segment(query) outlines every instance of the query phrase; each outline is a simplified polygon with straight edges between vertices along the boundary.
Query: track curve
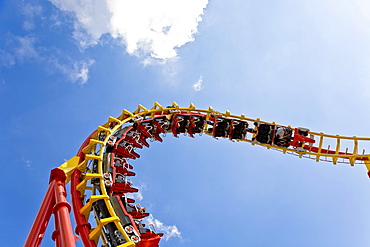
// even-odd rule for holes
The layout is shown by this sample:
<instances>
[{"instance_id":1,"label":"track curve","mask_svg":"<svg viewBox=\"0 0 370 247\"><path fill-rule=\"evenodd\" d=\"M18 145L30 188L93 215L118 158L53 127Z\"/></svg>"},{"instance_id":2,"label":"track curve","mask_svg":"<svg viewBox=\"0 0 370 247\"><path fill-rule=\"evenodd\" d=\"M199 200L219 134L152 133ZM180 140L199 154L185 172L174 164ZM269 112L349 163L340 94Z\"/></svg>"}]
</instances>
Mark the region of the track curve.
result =
<instances>
[{"instance_id":1,"label":"track curve","mask_svg":"<svg viewBox=\"0 0 370 247\"><path fill-rule=\"evenodd\" d=\"M133 112L124 110L118 118L110 117L106 123L98 127L86 140L82 145L77 155L79 159L78 166L68 176L71 182L72 205L77 226L75 231L82 239L84 246L97 246L100 238L105 246L136 247L157 247L163 234L159 233L152 227L142 224L141 220L149 215L145 209L129 198L129 194L139 191L132 186L131 177L136 176L127 160L141 157L135 150L149 146L147 139L162 141L162 134L171 133L176 137L183 132L192 138L197 134L205 134L216 138L226 138L232 141L245 142L300 157L337 164L341 163L350 165L363 164L370 170L370 154L366 154L362 147L370 143L370 138L330 135L320 132L312 132L308 129L283 125L245 117L245 115L232 115L228 110L224 113L214 111L211 106L206 110L198 109L192 104L186 108L181 108L174 101L171 106L163 107L156 102L150 110L141 105ZM95 224L91 223L91 218L95 218Z\"/></svg>"}]
</instances>

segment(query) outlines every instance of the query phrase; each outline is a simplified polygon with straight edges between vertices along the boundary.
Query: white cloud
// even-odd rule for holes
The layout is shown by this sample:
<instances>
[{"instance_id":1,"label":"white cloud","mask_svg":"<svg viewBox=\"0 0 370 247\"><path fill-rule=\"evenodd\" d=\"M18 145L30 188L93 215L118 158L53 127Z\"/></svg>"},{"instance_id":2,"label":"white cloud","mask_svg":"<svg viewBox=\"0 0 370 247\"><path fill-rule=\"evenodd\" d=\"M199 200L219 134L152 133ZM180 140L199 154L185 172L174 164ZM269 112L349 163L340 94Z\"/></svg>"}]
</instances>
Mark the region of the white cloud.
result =
<instances>
[{"instance_id":1,"label":"white cloud","mask_svg":"<svg viewBox=\"0 0 370 247\"><path fill-rule=\"evenodd\" d=\"M197 82L193 85L194 90L199 91L203 88L202 87L203 78L201 75Z\"/></svg>"},{"instance_id":2,"label":"white cloud","mask_svg":"<svg viewBox=\"0 0 370 247\"><path fill-rule=\"evenodd\" d=\"M166 225L162 222L156 219L150 214L149 216L143 219L144 223L147 225L153 225L155 229L154 230L156 231L164 234L164 238L167 242L170 238L174 237L177 237L181 239L182 239L181 234L181 233L176 226L168 226ZM135 201L139 201L143 200L143 197L142 193L146 188L146 184L143 183L138 186L133 186L139 189L138 193L134 193L130 194L130 198L137 200Z\"/></svg>"},{"instance_id":3,"label":"white cloud","mask_svg":"<svg viewBox=\"0 0 370 247\"><path fill-rule=\"evenodd\" d=\"M60 9L74 14L76 19L75 26L74 37L79 43L82 48L97 44L102 35L109 34L126 46L126 51L131 55L155 58L156 59L166 59L173 58L177 56L176 48L180 47L189 42L194 41L194 34L197 33L198 22L202 20L203 11L209 0L159 0L155 1L147 0L128 1L122 0L86 0L82 1L68 0L49 0Z\"/></svg>"},{"instance_id":4,"label":"white cloud","mask_svg":"<svg viewBox=\"0 0 370 247\"><path fill-rule=\"evenodd\" d=\"M84 84L88 81L89 75L89 68L96 61L89 59L78 61L74 60L57 49L51 49L38 45L35 36L31 35L27 35L25 36L11 36L7 41L7 46L2 51L0 48L0 66L9 67L15 66L17 63L21 64L25 62L34 62L46 64L45 69L52 73L59 72L66 76L70 81L75 83Z\"/></svg>"},{"instance_id":5,"label":"white cloud","mask_svg":"<svg viewBox=\"0 0 370 247\"><path fill-rule=\"evenodd\" d=\"M31 30L35 29L34 18L37 16L41 15L42 11L42 7L39 5L26 4L23 8L23 15L25 16L25 20L23 24L23 29L27 31L31 31Z\"/></svg>"},{"instance_id":6,"label":"white cloud","mask_svg":"<svg viewBox=\"0 0 370 247\"><path fill-rule=\"evenodd\" d=\"M138 185L133 186L139 189L139 191L138 192L130 194L130 197L136 201L142 201L143 199L143 195L142 193L145 189L146 191L146 184L143 183L141 184L137 186Z\"/></svg>"},{"instance_id":7,"label":"white cloud","mask_svg":"<svg viewBox=\"0 0 370 247\"><path fill-rule=\"evenodd\" d=\"M89 77L88 75L89 73L89 68L95 61L90 59L89 60L80 62L81 63L75 63L74 66L76 73L72 75L75 81L79 81L84 84L86 83Z\"/></svg>"},{"instance_id":8,"label":"white cloud","mask_svg":"<svg viewBox=\"0 0 370 247\"><path fill-rule=\"evenodd\" d=\"M7 45L4 50L0 50L0 66L10 67L17 63L22 63L26 60L38 58L38 53L36 50L35 44L36 40L34 36L29 35L27 36L14 36L10 39L7 40Z\"/></svg>"},{"instance_id":9,"label":"white cloud","mask_svg":"<svg viewBox=\"0 0 370 247\"><path fill-rule=\"evenodd\" d=\"M31 164L32 164L32 161L23 157L19 160L25 164L25 169L28 170L33 170L33 168Z\"/></svg>"},{"instance_id":10,"label":"white cloud","mask_svg":"<svg viewBox=\"0 0 370 247\"><path fill-rule=\"evenodd\" d=\"M31 161L30 160L26 160L25 163L27 168L31 168Z\"/></svg>"},{"instance_id":11,"label":"white cloud","mask_svg":"<svg viewBox=\"0 0 370 247\"><path fill-rule=\"evenodd\" d=\"M89 78L89 68L93 63L94 65L95 61L90 59L88 59L84 61L77 61L61 62L59 59L55 58L49 60L50 64L53 64L55 69L63 74L69 78L71 82L77 83L81 85L86 84ZM69 56L67 60L70 60Z\"/></svg>"},{"instance_id":12,"label":"white cloud","mask_svg":"<svg viewBox=\"0 0 370 247\"><path fill-rule=\"evenodd\" d=\"M164 233L164 238L167 242L170 238L176 237L182 239L181 234L181 233L176 226L168 226L156 219L151 215L148 216L148 217L143 220L144 221L146 221L146 224L149 225L153 225L158 232Z\"/></svg>"}]
</instances>

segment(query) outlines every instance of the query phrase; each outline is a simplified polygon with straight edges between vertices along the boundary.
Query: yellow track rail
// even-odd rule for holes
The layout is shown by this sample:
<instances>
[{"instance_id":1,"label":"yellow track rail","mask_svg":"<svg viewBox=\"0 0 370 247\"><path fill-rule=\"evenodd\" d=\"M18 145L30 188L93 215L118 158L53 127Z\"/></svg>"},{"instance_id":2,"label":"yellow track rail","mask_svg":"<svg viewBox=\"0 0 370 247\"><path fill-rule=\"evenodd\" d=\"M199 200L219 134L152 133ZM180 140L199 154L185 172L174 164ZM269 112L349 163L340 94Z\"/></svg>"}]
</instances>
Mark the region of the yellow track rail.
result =
<instances>
[{"instance_id":1,"label":"yellow track rail","mask_svg":"<svg viewBox=\"0 0 370 247\"><path fill-rule=\"evenodd\" d=\"M90 232L90 238L96 242L101 238L105 246L108 246L102 235L102 227L106 224L113 222L128 242L119 246L122 247L134 247L135 245L129 238L122 226L119 219L114 210L104 185L103 170L102 171L103 152L111 135L124 127L131 125L128 121L146 116L153 117L156 115L161 115L165 112L185 111L190 114L204 114L207 121L211 116L218 116L252 122L261 122L278 126L292 127L271 122L262 121L258 119L249 118L244 115L232 115L228 110L224 113L214 111L211 106L206 110L202 109L198 109L192 104L188 107L182 108L175 102L172 103L172 107L162 107L157 101L152 108L148 109L139 104L135 111L131 112L127 110L123 110L121 115L117 118L109 117L107 122L97 128L96 132L92 135L88 145L82 151L86 155L85 160L79 165L76 156L59 167L66 172L69 181L71 172L76 168L82 171L81 183L75 188L80 191L82 195L89 199L81 209L80 213L85 216L87 221L89 221L92 204L98 200L103 199L109 212L112 217L99 220L96 223L96 227ZM315 145L318 151L317 152L307 151L302 152L292 148L286 148L274 145L263 144L252 140L252 134L248 133L245 139L237 140L279 151L285 154L289 154L297 156L301 158L308 158L317 161L324 161L333 163L334 165L340 163L348 164L352 166L356 164L364 164L370 171L370 155L360 148L370 144L370 138L357 137L355 136L351 137L336 135L330 135L319 132L309 132L309 137L315 140ZM92 179L98 179L101 192L101 195L97 195L93 187L89 185ZM93 163L97 163L98 173L93 173L91 168ZM205 128L203 133L211 135ZM321 150L332 150L325 152Z\"/></svg>"}]
</instances>

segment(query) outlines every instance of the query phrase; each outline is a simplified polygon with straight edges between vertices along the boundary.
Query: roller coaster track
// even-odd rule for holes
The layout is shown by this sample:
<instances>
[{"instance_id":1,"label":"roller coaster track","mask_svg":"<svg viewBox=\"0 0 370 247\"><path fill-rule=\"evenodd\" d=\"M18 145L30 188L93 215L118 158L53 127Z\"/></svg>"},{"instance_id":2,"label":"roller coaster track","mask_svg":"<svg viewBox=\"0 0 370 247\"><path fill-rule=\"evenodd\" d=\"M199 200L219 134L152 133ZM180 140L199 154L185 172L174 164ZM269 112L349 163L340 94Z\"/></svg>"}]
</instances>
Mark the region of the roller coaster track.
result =
<instances>
[{"instance_id":1,"label":"roller coaster track","mask_svg":"<svg viewBox=\"0 0 370 247\"><path fill-rule=\"evenodd\" d=\"M225 138L232 141L245 142L299 157L312 159L317 162L321 161L330 162L335 165L341 163L350 165L361 164L365 165L370 175L370 155L360 148L370 143L370 138L350 137L313 132L308 129L288 126L245 117L245 115L232 115L228 110L224 113L214 111L211 106L206 110L198 109L192 104L186 108L181 108L174 101L171 106L163 107L156 102L152 108L148 109L141 105L134 111L124 110L118 118L110 117L106 123L98 127L86 140L82 145L77 155L57 168L52 170L50 182L50 186L26 241L25 246L30 247L40 246L45 229L51 214L55 214L56 228L52 238L56 241L56 246L75 246L75 238L71 231L70 221L66 218L70 207L63 197L59 199L58 195L65 195L64 188L66 183L71 182L72 205L76 224L75 232L81 237L84 246L96 247L100 240L103 246L120 247L157 247L163 233L157 233L153 226L146 226L142 223L142 219L149 215L144 208L137 204L129 195L138 191L132 184L130 177L136 176L127 160L141 157L136 151L144 146L149 147L148 139L162 141L162 136L167 133L171 133L176 137L182 133L191 137L196 135L205 134L217 138Z\"/></svg>"}]
</instances>

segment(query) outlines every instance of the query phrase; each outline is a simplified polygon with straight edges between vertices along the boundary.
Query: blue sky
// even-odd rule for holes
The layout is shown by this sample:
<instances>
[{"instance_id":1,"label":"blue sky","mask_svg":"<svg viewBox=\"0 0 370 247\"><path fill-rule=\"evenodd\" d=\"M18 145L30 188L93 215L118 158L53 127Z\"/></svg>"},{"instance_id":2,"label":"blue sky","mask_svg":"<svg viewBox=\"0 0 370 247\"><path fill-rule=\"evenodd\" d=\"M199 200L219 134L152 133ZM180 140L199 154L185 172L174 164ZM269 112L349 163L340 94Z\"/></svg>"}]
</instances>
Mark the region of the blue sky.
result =
<instances>
[{"instance_id":1,"label":"blue sky","mask_svg":"<svg viewBox=\"0 0 370 247\"><path fill-rule=\"evenodd\" d=\"M1 162L2 166L1 181L3 192L0 208L3 213L0 238L4 246L22 246L47 188L50 170L72 157L87 136L110 116L119 116L122 109L135 110L138 103L150 108L155 101L167 106L174 100L181 106L188 106L190 102L202 109L212 105L215 110L231 112L282 124L307 127L314 131L344 135L369 136L370 48L370 4L365 0L339 1L238 1L141 1L137 5L112 0L108 1L15 0L0 2L0 44ZM180 233L161 241L161 247L234 246L339 246L369 246L370 215L368 211L370 186L365 167L317 163L246 144L213 139L207 136L173 138L169 134L162 143L151 143L151 148L138 151L142 157L132 163L138 176L133 178L134 186L142 188L140 204L168 229L176 229ZM51 246L50 229L42 246Z\"/></svg>"}]
</instances>

